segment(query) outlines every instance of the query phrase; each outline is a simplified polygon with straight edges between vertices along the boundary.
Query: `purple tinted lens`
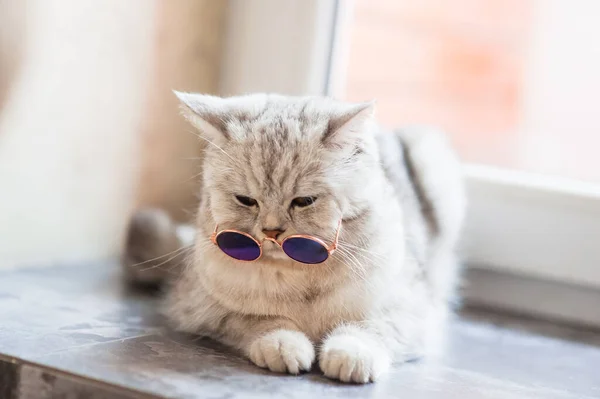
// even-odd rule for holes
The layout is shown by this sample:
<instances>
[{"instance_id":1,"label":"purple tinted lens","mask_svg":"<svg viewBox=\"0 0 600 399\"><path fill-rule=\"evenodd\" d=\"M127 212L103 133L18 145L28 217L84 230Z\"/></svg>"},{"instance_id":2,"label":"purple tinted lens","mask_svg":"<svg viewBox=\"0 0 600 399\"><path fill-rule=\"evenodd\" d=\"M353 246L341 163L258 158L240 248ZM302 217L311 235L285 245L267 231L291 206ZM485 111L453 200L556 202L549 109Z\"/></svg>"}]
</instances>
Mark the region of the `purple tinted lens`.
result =
<instances>
[{"instance_id":1,"label":"purple tinted lens","mask_svg":"<svg viewBox=\"0 0 600 399\"><path fill-rule=\"evenodd\" d=\"M299 262L307 264L316 264L324 262L329 256L328 250L319 242L307 238L297 237L293 237L285 240L282 245L283 251L291 258Z\"/></svg>"},{"instance_id":2,"label":"purple tinted lens","mask_svg":"<svg viewBox=\"0 0 600 399\"><path fill-rule=\"evenodd\" d=\"M249 237L239 233L233 232L222 232L217 236L216 241L218 246L224 253L233 258L238 260L249 261L256 260L260 255L260 247L254 240Z\"/></svg>"}]
</instances>

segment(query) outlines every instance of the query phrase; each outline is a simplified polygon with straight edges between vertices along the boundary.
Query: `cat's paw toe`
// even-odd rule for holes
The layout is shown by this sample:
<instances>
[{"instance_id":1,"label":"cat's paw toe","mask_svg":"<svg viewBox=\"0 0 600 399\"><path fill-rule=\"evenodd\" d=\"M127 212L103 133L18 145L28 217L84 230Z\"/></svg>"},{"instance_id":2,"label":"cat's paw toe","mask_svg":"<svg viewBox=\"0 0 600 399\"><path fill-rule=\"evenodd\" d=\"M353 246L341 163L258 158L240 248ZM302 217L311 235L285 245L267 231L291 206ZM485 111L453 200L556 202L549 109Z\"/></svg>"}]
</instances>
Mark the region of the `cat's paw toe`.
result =
<instances>
[{"instance_id":1,"label":"cat's paw toe","mask_svg":"<svg viewBox=\"0 0 600 399\"><path fill-rule=\"evenodd\" d=\"M322 371L328 378L337 379L344 382L365 383L374 381L389 368L390 363L390 359L388 355L379 350L375 350L369 343L363 342L360 338L350 335L332 336L326 340L321 351L319 364Z\"/></svg>"},{"instance_id":2,"label":"cat's paw toe","mask_svg":"<svg viewBox=\"0 0 600 399\"><path fill-rule=\"evenodd\" d=\"M315 358L314 346L304 333L296 331L279 329L269 333L255 340L251 345L249 351L249 357L251 361L260 367L268 369L275 372L286 372L292 374L298 374L301 370L309 371Z\"/></svg>"}]
</instances>

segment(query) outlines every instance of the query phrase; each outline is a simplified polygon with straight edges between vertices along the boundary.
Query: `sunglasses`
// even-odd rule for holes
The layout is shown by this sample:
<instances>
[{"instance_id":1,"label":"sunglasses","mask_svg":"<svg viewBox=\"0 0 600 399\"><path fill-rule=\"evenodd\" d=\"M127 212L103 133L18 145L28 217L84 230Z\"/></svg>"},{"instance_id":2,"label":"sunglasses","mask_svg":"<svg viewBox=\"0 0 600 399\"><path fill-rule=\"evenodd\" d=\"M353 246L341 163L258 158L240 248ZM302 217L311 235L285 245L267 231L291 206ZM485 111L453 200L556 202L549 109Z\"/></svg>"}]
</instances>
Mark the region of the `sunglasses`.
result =
<instances>
[{"instance_id":1,"label":"sunglasses","mask_svg":"<svg viewBox=\"0 0 600 399\"><path fill-rule=\"evenodd\" d=\"M316 237L308 235L292 235L287 237L280 242L275 239L270 237L266 237L260 242L250 235L241 231L233 230L226 230L218 231L218 224L211 236L211 241L224 253L234 259L241 261L251 262L260 258L262 254L262 242L266 241L270 241L278 245L288 257L298 262L305 264L319 264L327 260L335 251L337 247L339 234L341 227L341 220L338 225L333 243L329 246L322 240Z\"/></svg>"}]
</instances>

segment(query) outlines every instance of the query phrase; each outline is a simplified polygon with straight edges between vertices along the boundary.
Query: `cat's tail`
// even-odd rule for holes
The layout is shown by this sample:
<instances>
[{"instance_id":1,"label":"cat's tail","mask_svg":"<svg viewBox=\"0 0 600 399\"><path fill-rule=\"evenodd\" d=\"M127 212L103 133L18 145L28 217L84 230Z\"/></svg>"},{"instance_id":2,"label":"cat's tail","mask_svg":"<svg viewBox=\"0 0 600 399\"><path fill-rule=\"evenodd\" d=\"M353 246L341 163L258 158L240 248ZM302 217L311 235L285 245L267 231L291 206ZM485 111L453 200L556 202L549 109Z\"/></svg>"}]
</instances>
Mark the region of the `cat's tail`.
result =
<instances>
[{"instance_id":1,"label":"cat's tail","mask_svg":"<svg viewBox=\"0 0 600 399\"><path fill-rule=\"evenodd\" d=\"M191 244L193 240L193 227L186 225L177 225L165 211L157 208L143 208L135 212L131 219L128 227L124 253L122 259L122 263L125 275L129 282L136 284L156 286L161 284L171 275L176 275L190 252Z\"/></svg>"},{"instance_id":2,"label":"cat's tail","mask_svg":"<svg viewBox=\"0 0 600 399\"><path fill-rule=\"evenodd\" d=\"M466 197L461 165L446 135L434 129L423 127L410 127L396 131L404 149L404 160L407 170L420 204L424 219L428 225L430 240L428 259L428 273L432 283L438 286L439 292L446 292L449 296L453 292L458 273L454 253L462 229L466 208Z\"/></svg>"}]
</instances>

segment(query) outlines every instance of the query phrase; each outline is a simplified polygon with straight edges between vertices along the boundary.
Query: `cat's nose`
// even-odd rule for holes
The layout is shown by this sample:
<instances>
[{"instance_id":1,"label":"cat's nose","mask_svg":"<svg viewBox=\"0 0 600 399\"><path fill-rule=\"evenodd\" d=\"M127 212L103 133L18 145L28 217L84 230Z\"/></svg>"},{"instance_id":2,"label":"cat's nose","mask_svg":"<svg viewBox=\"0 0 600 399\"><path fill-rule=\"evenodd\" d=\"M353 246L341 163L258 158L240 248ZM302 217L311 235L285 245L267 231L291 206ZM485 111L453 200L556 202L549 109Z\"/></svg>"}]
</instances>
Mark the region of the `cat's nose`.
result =
<instances>
[{"instance_id":1,"label":"cat's nose","mask_svg":"<svg viewBox=\"0 0 600 399\"><path fill-rule=\"evenodd\" d=\"M277 239L278 236L284 232L285 231L279 228L275 228L277 229L264 229L263 232L266 236L272 239Z\"/></svg>"}]
</instances>

